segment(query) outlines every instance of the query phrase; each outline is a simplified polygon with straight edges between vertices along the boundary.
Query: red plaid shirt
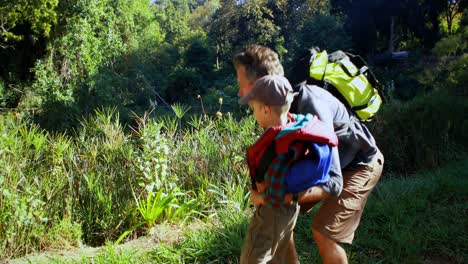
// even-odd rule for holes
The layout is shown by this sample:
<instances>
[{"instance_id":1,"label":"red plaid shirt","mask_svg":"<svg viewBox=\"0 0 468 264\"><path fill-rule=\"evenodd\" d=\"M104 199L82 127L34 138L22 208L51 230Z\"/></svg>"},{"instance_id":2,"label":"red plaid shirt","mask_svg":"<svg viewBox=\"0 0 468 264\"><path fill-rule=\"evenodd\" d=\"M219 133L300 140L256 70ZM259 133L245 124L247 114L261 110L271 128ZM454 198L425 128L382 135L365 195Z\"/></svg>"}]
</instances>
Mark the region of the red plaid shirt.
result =
<instances>
[{"instance_id":1,"label":"red plaid shirt","mask_svg":"<svg viewBox=\"0 0 468 264\"><path fill-rule=\"evenodd\" d=\"M264 175L265 191L261 194L267 206L272 206L273 208L277 208L283 204L284 204L284 198L286 194L286 176L289 169L292 164L296 161L303 157L304 151L304 147L302 142L293 142L289 147L289 152L284 154L278 154L272 161Z\"/></svg>"}]
</instances>

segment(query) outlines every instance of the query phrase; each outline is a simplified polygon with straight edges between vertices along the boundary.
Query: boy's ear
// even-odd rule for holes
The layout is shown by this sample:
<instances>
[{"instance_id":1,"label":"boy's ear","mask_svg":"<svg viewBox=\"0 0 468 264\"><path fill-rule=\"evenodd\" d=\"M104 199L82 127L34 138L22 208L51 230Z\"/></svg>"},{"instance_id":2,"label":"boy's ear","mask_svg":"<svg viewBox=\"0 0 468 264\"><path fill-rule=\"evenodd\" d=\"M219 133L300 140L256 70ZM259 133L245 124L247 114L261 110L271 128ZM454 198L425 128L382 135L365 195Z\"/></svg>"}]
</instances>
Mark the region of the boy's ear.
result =
<instances>
[{"instance_id":1,"label":"boy's ear","mask_svg":"<svg viewBox=\"0 0 468 264\"><path fill-rule=\"evenodd\" d=\"M264 113L267 115L269 115L271 112L272 111L271 106L263 104L265 105L263 105L264 109Z\"/></svg>"}]
</instances>

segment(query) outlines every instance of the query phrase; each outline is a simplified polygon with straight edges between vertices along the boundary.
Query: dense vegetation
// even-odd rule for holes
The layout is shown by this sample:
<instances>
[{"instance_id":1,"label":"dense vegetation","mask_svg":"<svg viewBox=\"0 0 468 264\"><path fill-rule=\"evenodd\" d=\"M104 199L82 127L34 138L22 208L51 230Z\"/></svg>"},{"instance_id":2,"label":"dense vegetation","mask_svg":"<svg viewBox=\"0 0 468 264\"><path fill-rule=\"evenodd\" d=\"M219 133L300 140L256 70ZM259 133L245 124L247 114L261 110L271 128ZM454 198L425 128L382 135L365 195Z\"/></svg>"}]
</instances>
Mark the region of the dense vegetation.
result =
<instances>
[{"instance_id":1,"label":"dense vegetation","mask_svg":"<svg viewBox=\"0 0 468 264\"><path fill-rule=\"evenodd\" d=\"M371 201L356 245L351 248L351 260L357 262L422 262L440 255L443 261L462 262L468 253L463 247L467 240L457 234L466 226L466 158L468 143L468 88L468 13L465 9L467 1L423 0L396 1L300 0L244 0L174 0L170 1L120 0L22 1L0 2L0 234L0 259L13 258L33 252L82 245L97 246L144 235L154 226L164 221L179 226L190 224L194 219L204 221L210 230L187 234L183 242L173 246L160 246L141 258L158 262L177 263L236 262L249 212L247 168L244 159L245 147L254 141L258 132L254 122L237 103L237 85L231 61L234 52L251 43L267 44L280 54L286 71L305 49L314 46L330 50L342 49L359 54L366 58L385 87L389 101L369 125L386 159L385 182ZM303 261L308 263L317 260L317 251L306 252L312 247L307 220L300 220L298 239ZM108 251L95 262L115 257L116 262L141 262L140 256L116 254L110 245ZM392 57L394 51L408 51L408 58ZM417 221L428 221L428 227L416 225ZM421 232L424 236L412 238L408 234ZM402 177L419 173L413 180ZM453 167L444 165L454 160Z\"/></svg>"}]
</instances>

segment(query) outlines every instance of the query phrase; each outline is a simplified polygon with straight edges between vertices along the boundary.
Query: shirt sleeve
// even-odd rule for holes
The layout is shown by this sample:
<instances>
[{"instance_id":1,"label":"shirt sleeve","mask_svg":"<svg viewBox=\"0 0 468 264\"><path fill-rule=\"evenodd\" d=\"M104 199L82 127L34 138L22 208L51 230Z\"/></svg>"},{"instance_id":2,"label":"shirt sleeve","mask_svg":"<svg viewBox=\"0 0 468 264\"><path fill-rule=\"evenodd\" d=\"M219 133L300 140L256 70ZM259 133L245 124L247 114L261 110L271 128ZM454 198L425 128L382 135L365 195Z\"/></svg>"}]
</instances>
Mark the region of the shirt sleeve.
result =
<instances>
[{"instance_id":1,"label":"shirt sleeve","mask_svg":"<svg viewBox=\"0 0 468 264\"><path fill-rule=\"evenodd\" d=\"M324 94L321 94L311 89L323 89L316 87L309 87L305 85L302 88L301 95L300 101L298 104L298 111L303 114L309 113L315 115L331 129L336 132L334 128L334 119L337 108L333 108L337 105L326 98ZM343 185L343 180L339 152L337 147L332 147L332 163L330 171L330 178L328 182L321 187L332 196L337 196L341 193Z\"/></svg>"},{"instance_id":2,"label":"shirt sleeve","mask_svg":"<svg viewBox=\"0 0 468 264\"><path fill-rule=\"evenodd\" d=\"M332 162L329 174L330 174L329 180L321 187L332 196L339 196L342 190L343 186L343 180L340 163L338 149L337 147L333 147L332 150Z\"/></svg>"}]
</instances>

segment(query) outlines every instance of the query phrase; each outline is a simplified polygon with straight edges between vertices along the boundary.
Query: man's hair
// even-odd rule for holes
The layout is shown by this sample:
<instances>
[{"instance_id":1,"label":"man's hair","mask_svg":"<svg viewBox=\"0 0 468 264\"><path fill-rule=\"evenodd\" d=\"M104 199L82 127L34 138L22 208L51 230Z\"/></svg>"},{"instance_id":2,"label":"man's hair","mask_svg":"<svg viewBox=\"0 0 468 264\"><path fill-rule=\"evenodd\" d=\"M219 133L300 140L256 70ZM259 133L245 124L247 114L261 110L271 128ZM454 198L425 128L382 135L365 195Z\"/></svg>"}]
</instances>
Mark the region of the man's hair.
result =
<instances>
[{"instance_id":1,"label":"man's hair","mask_svg":"<svg viewBox=\"0 0 468 264\"><path fill-rule=\"evenodd\" d=\"M277 53L271 49L267 47L259 45L250 45L243 51L236 54L233 59L233 64L236 69L241 65L245 67L246 75L247 79L253 83L259 78L268 75L279 75L283 76L284 72Z\"/></svg>"}]
</instances>

